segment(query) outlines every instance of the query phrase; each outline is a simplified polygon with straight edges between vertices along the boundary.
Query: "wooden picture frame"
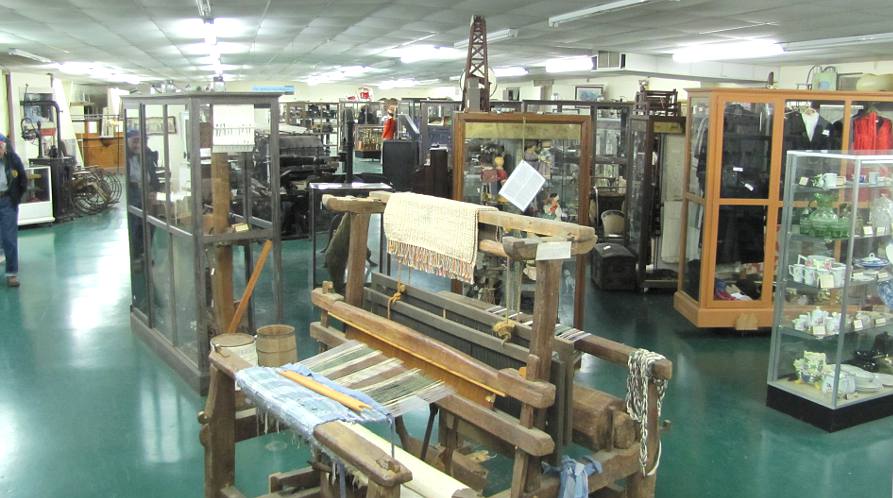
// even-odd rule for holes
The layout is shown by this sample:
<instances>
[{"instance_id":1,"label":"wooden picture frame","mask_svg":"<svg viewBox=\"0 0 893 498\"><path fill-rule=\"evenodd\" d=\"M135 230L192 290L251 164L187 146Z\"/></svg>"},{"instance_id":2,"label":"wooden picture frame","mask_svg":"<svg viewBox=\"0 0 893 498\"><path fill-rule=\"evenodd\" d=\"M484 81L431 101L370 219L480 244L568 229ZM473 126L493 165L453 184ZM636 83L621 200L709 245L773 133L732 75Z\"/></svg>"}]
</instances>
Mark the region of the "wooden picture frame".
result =
<instances>
[{"instance_id":1,"label":"wooden picture frame","mask_svg":"<svg viewBox=\"0 0 893 498\"><path fill-rule=\"evenodd\" d=\"M594 85L581 85L575 86L575 100L580 101L593 102L601 100L604 97L605 85L601 84Z\"/></svg>"},{"instance_id":2,"label":"wooden picture frame","mask_svg":"<svg viewBox=\"0 0 893 498\"><path fill-rule=\"evenodd\" d=\"M162 117L146 117L146 135L164 135L163 119ZM176 116L168 116L167 131L168 134L177 134L176 123Z\"/></svg>"}]
</instances>

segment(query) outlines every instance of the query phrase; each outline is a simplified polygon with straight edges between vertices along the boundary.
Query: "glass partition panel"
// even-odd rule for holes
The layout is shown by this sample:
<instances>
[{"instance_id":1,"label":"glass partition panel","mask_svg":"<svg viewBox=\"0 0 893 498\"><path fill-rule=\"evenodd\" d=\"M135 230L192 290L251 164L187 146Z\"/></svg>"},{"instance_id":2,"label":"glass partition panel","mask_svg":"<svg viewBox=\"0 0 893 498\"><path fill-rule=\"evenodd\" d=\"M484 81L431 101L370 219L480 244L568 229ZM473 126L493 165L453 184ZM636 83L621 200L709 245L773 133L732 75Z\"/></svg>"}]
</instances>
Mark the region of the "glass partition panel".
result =
<instances>
[{"instance_id":1,"label":"glass partition panel","mask_svg":"<svg viewBox=\"0 0 893 498\"><path fill-rule=\"evenodd\" d=\"M170 234L165 230L149 223L150 245L150 256L152 308L151 322L154 329L161 333L169 342L175 343L175 335L173 327L173 305L171 293L171 264L169 255L170 243Z\"/></svg>"},{"instance_id":2,"label":"glass partition panel","mask_svg":"<svg viewBox=\"0 0 893 498\"><path fill-rule=\"evenodd\" d=\"M149 316L148 303L148 278L147 274L148 268L145 248L144 227L144 223L143 218L132 213L128 212L127 216L129 236L130 263L131 283L131 303L133 307L139 310L147 317Z\"/></svg>"},{"instance_id":3,"label":"glass partition panel","mask_svg":"<svg viewBox=\"0 0 893 498\"><path fill-rule=\"evenodd\" d=\"M748 301L761 299L761 293L764 269L764 254L767 208L763 206L736 206L720 205L718 215L718 228L716 246L716 260L714 288L714 298L719 301Z\"/></svg>"},{"instance_id":4,"label":"glass partition panel","mask_svg":"<svg viewBox=\"0 0 893 498\"><path fill-rule=\"evenodd\" d=\"M686 201L687 205L686 235L685 250L685 263L682 269L682 288L689 296L696 300L700 300L701 263L702 265L704 209L703 205L695 202Z\"/></svg>"},{"instance_id":5,"label":"glass partition panel","mask_svg":"<svg viewBox=\"0 0 893 498\"><path fill-rule=\"evenodd\" d=\"M741 102L729 102L725 106L723 118L724 122L723 128L721 180L720 195L724 198L753 198L764 199L768 198L770 168L771 158L772 124L774 109L773 104Z\"/></svg>"},{"instance_id":6,"label":"glass partition panel","mask_svg":"<svg viewBox=\"0 0 893 498\"><path fill-rule=\"evenodd\" d=\"M693 97L691 101L691 114L688 119L690 124L690 155L688 192L702 198L704 197L707 169L709 142L709 99L704 97Z\"/></svg>"},{"instance_id":7,"label":"glass partition panel","mask_svg":"<svg viewBox=\"0 0 893 498\"><path fill-rule=\"evenodd\" d=\"M147 198L146 211L148 215L163 220L168 220L167 209L168 202L167 189L171 171L168 166L167 135L168 126L165 122L164 112L166 106L159 104L146 104L145 109L145 140L142 155L142 163L145 174Z\"/></svg>"},{"instance_id":8,"label":"glass partition panel","mask_svg":"<svg viewBox=\"0 0 893 498\"><path fill-rule=\"evenodd\" d=\"M203 149L203 193L204 207L210 219L205 228L206 233L215 234L263 228L268 228L272 205L270 169L271 152L269 146L270 109L246 104L242 105L215 105L206 112L202 109L200 125L203 134L208 133L210 137L201 137L211 146Z\"/></svg>"},{"instance_id":9,"label":"glass partition panel","mask_svg":"<svg viewBox=\"0 0 893 498\"><path fill-rule=\"evenodd\" d=\"M193 238L175 234L172 237L172 273L174 282L175 302L175 315L177 335L175 346L180 347L182 343L194 342L197 336L198 328L197 321L199 308L197 300L195 256Z\"/></svg>"},{"instance_id":10,"label":"glass partition panel","mask_svg":"<svg viewBox=\"0 0 893 498\"><path fill-rule=\"evenodd\" d=\"M127 129L125 136L125 170L127 189L127 204L142 209L143 205L143 194L142 153L143 136L140 130L140 115L138 106L125 108L125 121Z\"/></svg>"},{"instance_id":11,"label":"glass partition panel","mask_svg":"<svg viewBox=\"0 0 893 498\"><path fill-rule=\"evenodd\" d=\"M169 174L168 183L170 187L170 202L169 211L171 224L187 231L192 231L193 223L192 181L189 151L189 114L187 105L168 105L167 110L168 162L167 162Z\"/></svg>"}]
</instances>

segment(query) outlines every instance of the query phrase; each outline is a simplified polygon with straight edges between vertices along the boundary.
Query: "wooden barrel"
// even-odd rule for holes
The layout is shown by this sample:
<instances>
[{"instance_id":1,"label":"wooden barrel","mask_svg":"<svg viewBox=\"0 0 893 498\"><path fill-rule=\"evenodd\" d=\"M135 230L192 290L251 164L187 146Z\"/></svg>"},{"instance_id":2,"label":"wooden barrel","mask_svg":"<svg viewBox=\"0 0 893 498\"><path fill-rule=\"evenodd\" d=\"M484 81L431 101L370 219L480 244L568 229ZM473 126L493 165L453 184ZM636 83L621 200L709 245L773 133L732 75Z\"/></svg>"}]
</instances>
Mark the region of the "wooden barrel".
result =
<instances>
[{"instance_id":1,"label":"wooden barrel","mask_svg":"<svg viewBox=\"0 0 893 498\"><path fill-rule=\"evenodd\" d=\"M296 339L294 333L295 329L292 326L280 324L261 326L257 330L257 336L256 347L258 362L259 366L276 367L297 361L297 356Z\"/></svg>"},{"instance_id":2,"label":"wooden barrel","mask_svg":"<svg viewBox=\"0 0 893 498\"><path fill-rule=\"evenodd\" d=\"M257 365L258 361L257 352L255 348L255 340L252 335L241 333L234 333L232 334L221 334L214 336L211 340L211 347L215 350L221 349L234 354L240 357L253 365Z\"/></svg>"}]
</instances>

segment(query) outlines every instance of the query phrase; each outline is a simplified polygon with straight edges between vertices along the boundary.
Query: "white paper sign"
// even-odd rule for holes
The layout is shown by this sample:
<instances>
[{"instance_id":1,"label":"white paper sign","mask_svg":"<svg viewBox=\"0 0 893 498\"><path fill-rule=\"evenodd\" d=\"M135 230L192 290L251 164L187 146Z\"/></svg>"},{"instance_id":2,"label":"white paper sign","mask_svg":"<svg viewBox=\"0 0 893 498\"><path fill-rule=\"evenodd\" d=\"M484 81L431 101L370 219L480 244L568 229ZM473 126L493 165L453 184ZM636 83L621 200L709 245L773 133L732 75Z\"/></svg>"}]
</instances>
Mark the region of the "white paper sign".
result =
<instances>
[{"instance_id":1,"label":"white paper sign","mask_svg":"<svg viewBox=\"0 0 893 498\"><path fill-rule=\"evenodd\" d=\"M541 175L527 161L521 160L498 193L521 211L525 211L545 183L545 178Z\"/></svg>"},{"instance_id":2,"label":"white paper sign","mask_svg":"<svg viewBox=\"0 0 893 498\"><path fill-rule=\"evenodd\" d=\"M801 177L799 181L799 185L804 186L806 186L808 183L808 178L806 177Z\"/></svg>"},{"instance_id":3,"label":"white paper sign","mask_svg":"<svg viewBox=\"0 0 893 498\"><path fill-rule=\"evenodd\" d=\"M820 278L820 288L824 289L835 288L833 275L822 275Z\"/></svg>"},{"instance_id":4,"label":"white paper sign","mask_svg":"<svg viewBox=\"0 0 893 498\"><path fill-rule=\"evenodd\" d=\"M886 235L887 233L887 227L883 226L878 226L876 230L877 235L881 236L882 235Z\"/></svg>"},{"instance_id":5,"label":"white paper sign","mask_svg":"<svg viewBox=\"0 0 893 498\"><path fill-rule=\"evenodd\" d=\"M871 236L874 234L873 227L867 225L863 227L863 232L864 236Z\"/></svg>"},{"instance_id":6,"label":"white paper sign","mask_svg":"<svg viewBox=\"0 0 893 498\"><path fill-rule=\"evenodd\" d=\"M855 320L854 321L854 330L862 330L864 327L864 325L861 319L857 319Z\"/></svg>"},{"instance_id":7,"label":"white paper sign","mask_svg":"<svg viewBox=\"0 0 893 498\"><path fill-rule=\"evenodd\" d=\"M540 242L537 247L536 260L556 260L571 259L571 247L572 245L570 241L562 241L558 242Z\"/></svg>"},{"instance_id":8,"label":"white paper sign","mask_svg":"<svg viewBox=\"0 0 893 498\"><path fill-rule=\"evenodd\" d=\"M887 320L885 319L887 318L879 318L875 320L875 325L876 327L880 327L886 325Z\"/></svg>"}]
</instances>

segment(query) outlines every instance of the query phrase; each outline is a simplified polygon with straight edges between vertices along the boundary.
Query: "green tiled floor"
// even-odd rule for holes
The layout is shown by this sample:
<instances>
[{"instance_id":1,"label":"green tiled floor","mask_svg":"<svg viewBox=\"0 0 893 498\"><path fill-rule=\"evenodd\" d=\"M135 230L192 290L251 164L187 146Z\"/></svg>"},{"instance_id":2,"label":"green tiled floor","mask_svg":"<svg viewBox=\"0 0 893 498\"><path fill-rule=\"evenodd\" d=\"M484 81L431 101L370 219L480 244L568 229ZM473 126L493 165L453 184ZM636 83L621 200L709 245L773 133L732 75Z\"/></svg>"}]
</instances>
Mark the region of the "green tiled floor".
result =
<instances>
[{"instance_id":1,"label":"green tiled floor","mask_svg":"<svg viewBox=\"0 0 893 498\"><path fill-rule=\"evenodd\" d=\"M122 209L60 225L22 230L20 243L22 288L0 290L0 495L17 498L72 497L194 497L202 495L202 455L195 416L203 400L130 333L128 313L129 290L126 233ZM763 406L769 344L768 336L747 337L695 330L673 311L669 294L638 295L589 291L586 310L588 331L663 353L675 362L675 375L665 404L664 416L672 421L672 430L665 438L658 488L659 497L891 497L891 466L893 462L893 419L880 420L830 435ZM287 436L280 435L239 444L237 481L244 490L259 495L265 488L265 473L301 464L305 453ZM302 353L311 351L304 326L310 319L307 291L308 242L297 241L286 244L286 318L300 329ZM579 379L622 393L625 371L587 359Z\"/></svg>"}]
</instances>

